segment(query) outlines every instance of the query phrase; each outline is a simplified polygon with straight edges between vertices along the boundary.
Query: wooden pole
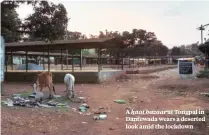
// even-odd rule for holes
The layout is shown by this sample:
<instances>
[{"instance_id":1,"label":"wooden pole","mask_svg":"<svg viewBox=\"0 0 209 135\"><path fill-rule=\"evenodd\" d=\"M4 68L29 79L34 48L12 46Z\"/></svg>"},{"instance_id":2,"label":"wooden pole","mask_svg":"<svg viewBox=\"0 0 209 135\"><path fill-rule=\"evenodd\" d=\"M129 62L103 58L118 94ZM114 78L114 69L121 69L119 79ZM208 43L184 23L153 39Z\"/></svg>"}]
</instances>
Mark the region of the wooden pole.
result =
<instances>
[{"instance_id":1,"label":"wooden pole","mask_svg":"<svg viewBox=\"0 0 209 135\"><path fill-rule=\"evenodd\" d=\"M102 57L102 52L100 48L100 70L102 70L102 64L103 62L102 63L103 58Z\"/></svg>"},{"instance_id":2,"label":"wooden pole","mask_svg":"<svg viewBox=\"0 0 209 135\"><path fill-rule=\"evenodd\" d=\"M74 60L73 62L74 58L74 53L72 49L72 71L74 74Z\"/></svg>"},{"instance_id":3,"label":"wooden pole","mask_svg":"<svg viewBox=\"0 0 209 135\"><path fill-rule=\"evenodd\" d=\"M45 62L44 57L45 59L44 55L45 56L43 51L43 58L42 56L43 62L43 68L45 71Z\"/></svg>"},{"instance_id":4,"label":"wooden pole","mask_svg":"<svg viewBox=\"0 0 209 135\"><path fill-rule=\"evenodd\" d=\"M131 68L130 57L129 58L129 70Z\"/></svg>"},{"instance_id":5,"label":"wooden pole","mask_svg":"<svg viewBox=\"0 0 209 135\"><path fill-rule=\"evenodd\" d=\"M28 72L28 51L26 51L26 72Z\"/></svg>"},{"instance_id":6,"label":"wooden pole","mask_svg":"<svg viewBox=\"0 0 209 135\"><path fill-rule=\"evenodd\" d=\"M98 72L100 72L100 48L98 48Z\"/></svg>"},{"instance_id":7,"label":"wooden pole","mask_svg":"<svg viewBox=\"0 0 209 135\"><path fill-rule=\"evenodd\" d=\"M50 46L48 46L48 71L50 71L50 57L49 53L50 49Z\"/></svg>"},{"instance_id":8,"label":"wooden pole","mask_svg":"<svg viewBox=\"0 0 209 135\"><path fill-rule=\"evenodd\" d=\"M62 49L61 50L61 70L63 70L63 60Z\"/></svg>"},{"instance_id":9,"label":"wooden pole","mask_svg":"<svg viewBox=\"0 0 209 135\"><path fill-rule=\"evenodd\" d=\"M13 70L13 52L11 50L11 70Z\"/></svg>"},{"instance_id":10,"label":"wooden pole","mask_svg":"<svg viewBox=\"0 0 209 135\"><path fill-rule=\"evenodd\" d=\"M6 55L5 58L6 62L5 60L6 69L5 80L7 80L8 67L8 55L4 54Z\"/></svg>"},{"instance_id":11,"label":"wooden pole","mask_svg":"<svg viewBox=\"0 0 209 135\"><path fill-rule=\"evenodd\" d=\"M122 71L124 68L124 64L123 66L124 63L124 59L122 54Z\"/></svg>"},{"instance_id":12,"label":"wooden pole","mask_svg":"<svg viewBox=\"0 0 209 135\"><path fill-rule=\"evenodd\" d=\"M82 57L82 49L80 49L80 70L82 70L82 60L83 62Z\"/></svg>"},{"instance_id":13,"label":"wooden pole","mask_svg":"<svg viewBox=\"0 0 209 135\"><path fill-rule=\"evenodd\" d=\"M68 69L68 49L66 49L66 59L67 71Z\"/></svg>"}]
</instances>

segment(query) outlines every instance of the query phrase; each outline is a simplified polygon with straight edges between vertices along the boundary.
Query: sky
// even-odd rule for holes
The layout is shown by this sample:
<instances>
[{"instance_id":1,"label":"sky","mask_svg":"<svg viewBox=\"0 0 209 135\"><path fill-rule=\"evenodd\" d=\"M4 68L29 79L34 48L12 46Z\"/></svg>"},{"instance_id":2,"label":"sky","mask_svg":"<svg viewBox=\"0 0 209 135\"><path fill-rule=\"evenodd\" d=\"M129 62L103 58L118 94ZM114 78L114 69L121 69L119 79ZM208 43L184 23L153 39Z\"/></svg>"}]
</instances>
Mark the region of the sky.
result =
<instances>
[{"instance_id":1,"label":"sky","mask_svg":"<svg viewBox=\"0 0 209 135\"><path fill-rule=\"evenodd\" d=\"M65 7L68 13L68 17L70 18L68 26L68 30L73 31L77 31L87 35L92 34L99 34L99 30L104 32L107 28L108 31L129 31L131 32L133 28L140 29L144 29L151 32L155 33L158 39L162 41L164 45L168 46L170 48L177 45L187 45L193 43L200 42L201 36L200 31L196 29L202 24L209 24L209 19L208 15L209 11L209 1L194 0L190 0L185 1L181 0L171 1L167 0L161 1L154 0L150 1L133 1L129 0L113 1L86 1L88 0L78 1L57 0L53 1L50 1L56 4L61 2ZM27 5L21 5L17 10L20 18L23 19L33 12L32 7ZM204 38L209 38L208 33L209 25L204 32Z\"/></svg>"}]
</instances>

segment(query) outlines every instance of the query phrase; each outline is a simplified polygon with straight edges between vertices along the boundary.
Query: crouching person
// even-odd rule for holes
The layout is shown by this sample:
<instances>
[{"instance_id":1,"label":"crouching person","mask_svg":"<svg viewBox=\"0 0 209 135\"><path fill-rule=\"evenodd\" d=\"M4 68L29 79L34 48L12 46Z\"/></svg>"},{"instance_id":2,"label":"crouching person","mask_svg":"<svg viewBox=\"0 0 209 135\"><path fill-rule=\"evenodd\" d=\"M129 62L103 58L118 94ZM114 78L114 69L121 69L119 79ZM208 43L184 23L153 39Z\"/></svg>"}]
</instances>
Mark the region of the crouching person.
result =
<instances>
[{"instance_id":1,"label":"crouching person","mask_svg":"<svg viewBox=\"0 0 209 135\"><path fill-rule=\"evenodd\" d=\"M69 98L74 98L75 94L74 96L74 89L75 77L71 74L66 74L64 78L64 82L66 86L67 96Z\"/></svg>"}]
</instances>

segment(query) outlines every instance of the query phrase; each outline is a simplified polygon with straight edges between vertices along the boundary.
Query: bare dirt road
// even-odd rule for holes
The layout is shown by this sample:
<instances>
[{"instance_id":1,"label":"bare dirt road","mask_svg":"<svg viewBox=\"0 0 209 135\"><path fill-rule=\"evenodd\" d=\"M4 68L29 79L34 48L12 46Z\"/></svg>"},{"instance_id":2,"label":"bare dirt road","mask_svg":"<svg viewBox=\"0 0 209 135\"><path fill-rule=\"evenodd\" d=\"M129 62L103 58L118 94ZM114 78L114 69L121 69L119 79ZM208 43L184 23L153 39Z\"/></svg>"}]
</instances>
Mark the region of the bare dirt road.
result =
<instances>
[{"instance_id":1,"label":"bare dirt road","mask_svg":"<svg viewBox=\"0 0 209 135\"><path fill-rule=\"evenodd\" d=\"M86 97L88 100L87 104L90 106L90 111L91 111L100 107L107 107L109 111L107 111L107 119L95 121L92 115L82 115L77 112L73 112L71 108L70 108L66 111L54 109L42 108L10 108L3 105L1 109L1 116L2 122L1 129L3 135L39 135L43 134L50 135L177 135L209 135L209 126L207 122L189 122L194 126L194 130L188 129L159 129L161 130L153 129L126 129L126 124L130 122L125 121L126 113L127 108L137 110L142 110L146 109L151 110L181 110L200 109L205 111L209 110L209 98L198 95L201 92L208 92L209 88L209 80L205 79L187 80L179 80L176 69L172 69L165 71L147 75L128 75L116 82L100 84L83 84L76 85L76 91L77 95ZM31 88L25 84L6 84L6 96L14 93L27 91ZM62 84L56 84L56 89L60 95L64 95L65 86ZM118 104L113 101L117 99L121 99L126 100L126 104ZM151 122L131 122L138 124L147 124ZM157 122L157 124L166 124L170 122ZM208 122L208 115L205 114L206 118ZM72 104L73 108L77 104Z\"/></svg>"}]
</instances>

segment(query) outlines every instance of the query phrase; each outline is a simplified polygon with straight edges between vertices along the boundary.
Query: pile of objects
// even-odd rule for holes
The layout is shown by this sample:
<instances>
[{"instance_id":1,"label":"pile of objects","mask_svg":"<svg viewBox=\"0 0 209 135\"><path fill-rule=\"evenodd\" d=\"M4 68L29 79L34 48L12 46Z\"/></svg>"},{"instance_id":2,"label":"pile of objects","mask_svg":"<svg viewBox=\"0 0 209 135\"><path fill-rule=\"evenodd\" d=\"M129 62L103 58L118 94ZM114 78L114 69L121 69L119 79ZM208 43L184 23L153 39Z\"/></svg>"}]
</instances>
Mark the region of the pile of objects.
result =
<instances>
[{"instance_id":1,"label":"pile of objects","mask_svg":"<svg viewBox=\"0 0 209 135\"><path fill-rule=\"evenodd\" d=\"M68 107L68 105L66 104L60 103L52 100L48 102L43 104L42 101L44 99L40 98L42 99L38 99L37 100L36 95L33 94L28 96L29 97L22 97L21 94L13 94L12 97L12 99L7 98L7 101L3 101L4 105L5 103L6 105L12 107L10 106L15 106L30 107L30 108L35 107L49 107L47 108L54 107ZM56 95L53 96L57 97L61 97L62 96Z\"/></svg>"}]
</instances>

